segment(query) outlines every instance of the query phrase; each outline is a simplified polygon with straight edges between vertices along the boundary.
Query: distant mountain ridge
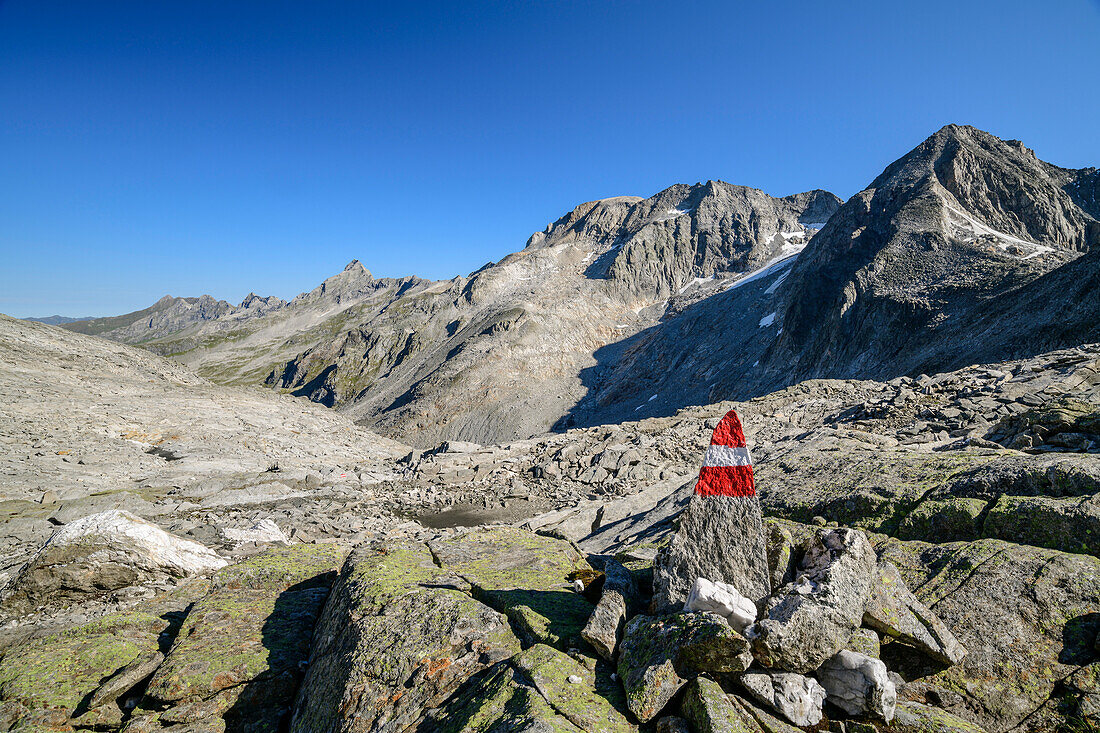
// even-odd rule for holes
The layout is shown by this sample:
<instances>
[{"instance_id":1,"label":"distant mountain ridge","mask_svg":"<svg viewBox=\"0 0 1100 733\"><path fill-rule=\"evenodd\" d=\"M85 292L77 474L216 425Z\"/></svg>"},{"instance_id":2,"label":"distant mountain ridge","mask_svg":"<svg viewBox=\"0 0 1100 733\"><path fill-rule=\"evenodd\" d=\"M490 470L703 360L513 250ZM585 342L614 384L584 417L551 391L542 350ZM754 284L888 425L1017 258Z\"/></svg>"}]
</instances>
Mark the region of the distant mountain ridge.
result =
<instances>
[{"instance_id":1,"label":"distant mountain ridge","mask_svg":"<svg viewBox=\"0 0 1100 733\"><path fill-rule=\"evenodd\" d=\"M239 314L258 315L285 306L287 302L274 296L261 297L251 293L236 307L223 300L217 300L207 294L197 297L175 297L167 294L148 308L114 317L63 320L53 324L74 332L90 335L96 335L125 343L138 344L166 335L178 332L192 323L211 320L225 316Z\"/></svg>"},{"instance_id":2,"label":"distant mountain ridge","mask_svg":"<svg viewBox=\"0 0 1100 733\"><path fill-rule=\"evenodd\" d=\"M366 426L410 443L427 446L445 438L497 443L550 430L665 414L687 405L750 397L815 377L884 379L1028 355L1100 339L1100 299L1095 298L1100 238L1100 170L1066 169L1043 162L1022 144L966 126L948 125L893 163L847 203L820 189L781 198L719 181L670 187L648 198L625 196L583 203L530 237L523 249L467 276L434 282L414 277L376 280L358 261L289 303L250 296L237 308L213 299L165 299L137 314L73 325L175 357L217 382L269 385L335 407Z\"/></svg>"},{"instance_id":3,"label":"distant mountain ridge","mask_svg":"<svg viewBox=\"0 0 1100 733\"><path fill-rule=\"evenodd\" d=\"M30 317L22 319L26 321L42 323L48 325L60 325L82 321L92 320L93 316L83 317L70 317L58 315L43 317Z\"/></svg>"}]
</instances>

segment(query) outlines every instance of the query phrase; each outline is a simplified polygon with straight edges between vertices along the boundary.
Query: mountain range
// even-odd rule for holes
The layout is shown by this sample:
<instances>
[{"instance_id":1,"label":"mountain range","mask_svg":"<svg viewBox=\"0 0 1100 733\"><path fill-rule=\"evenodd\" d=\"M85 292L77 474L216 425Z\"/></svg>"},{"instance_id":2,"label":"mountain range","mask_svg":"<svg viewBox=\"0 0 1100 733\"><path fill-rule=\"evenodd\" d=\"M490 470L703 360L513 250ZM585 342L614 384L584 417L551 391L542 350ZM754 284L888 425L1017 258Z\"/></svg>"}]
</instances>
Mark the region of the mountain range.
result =
<instances>
[{"instance_id":1,"label":"mountain range","mask_svg":"<svg viewBox=\"0 0 1100 733\"><path fill-rule=\"evenodd\" d=\"M674 185L649 198L619 197L584 203L530 237L524 248L467 276L438 282L417 278L375 279L358 261L291 302L251 295L238 307L210 298L166 298L130 315L60 324L63 328L137 345L182 362L216 383L265 385L335 407L360 424L410 444L426 446L447 439L488 443L524 438L550 430L669 414L684 406L757 396L809 378L892 378L1029 355L1100 339L1100 299L1096 298L1100 257L1100 170L1064 169L1042 161L1019 141L1003 140L973 127L948 125L886 168L867 188L845 201L821 189L776 199L758 190L716 181Z\"/></svg>"}]
</instances>

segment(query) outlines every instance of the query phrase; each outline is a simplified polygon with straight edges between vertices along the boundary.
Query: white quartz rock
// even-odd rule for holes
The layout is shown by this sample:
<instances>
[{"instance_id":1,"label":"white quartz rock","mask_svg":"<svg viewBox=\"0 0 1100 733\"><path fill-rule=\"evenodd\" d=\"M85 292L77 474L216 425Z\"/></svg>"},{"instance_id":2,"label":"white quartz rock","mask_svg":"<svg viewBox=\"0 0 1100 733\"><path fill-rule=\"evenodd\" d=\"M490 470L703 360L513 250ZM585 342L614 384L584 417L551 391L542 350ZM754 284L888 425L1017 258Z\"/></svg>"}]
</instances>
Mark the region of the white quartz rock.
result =
<instances>
[{"instance_id":1,"label":"white quartz rock","mask_svg":"<svg viewBox=\"0 0 1100 733\"><path fill-rule=\"evenodd\" d=\"M888 670L883 662L867 655L849 650L842 650L826 661L816 673L818 679L826 690L828 701L852 715L870 714L889 723L892 719L896 708L897 698L895 684L888 678Z\"/></svg>"},{"instance_id":2,"label":"white quartz rock","mask_svg":"<svg viewBox=\"0 0 1100 733\"><path fill-rule=\"evenodd\" d=\"M757 611L754 603L739 593L732 585L720 582L713 582L705 578L697 578L690 589L684 608L684 612L703 611L714 613L725 618L731 627L740 632L756 621Z\"/></svg>"}]
</instances>

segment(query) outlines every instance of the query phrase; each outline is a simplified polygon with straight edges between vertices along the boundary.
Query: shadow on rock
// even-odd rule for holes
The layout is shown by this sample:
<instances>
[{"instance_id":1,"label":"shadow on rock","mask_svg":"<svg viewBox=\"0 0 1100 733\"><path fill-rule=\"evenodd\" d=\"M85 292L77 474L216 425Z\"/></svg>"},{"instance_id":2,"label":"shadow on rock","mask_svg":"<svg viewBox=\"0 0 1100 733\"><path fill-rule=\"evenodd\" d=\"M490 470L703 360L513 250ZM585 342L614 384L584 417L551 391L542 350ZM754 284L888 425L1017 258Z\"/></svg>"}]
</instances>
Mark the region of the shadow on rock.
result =
<instances>
[{"instance_id":1,"label":"shadow on rock","mask_svg":"<svg viewBox=\"0 0 1100 733\"><path fill-rule=\"evenodd\" d=\"M1100 613L1087 613L1072 618L1064 625L1062 633L1063 647L1058 657L1058 661L1064 664L1081 665L1088 664L1100 658L1100 654L1095 647L1100 629Z\"/></svg>"},{"instance_id":2,"label":"shadow on rock","mask_svg":"<svg viewBox=\"0 0 1100 733\"><path fill-rule=\"evenodd\" d=\"M327 573L289 587L278 595L272 611L263 624L260 640L267 658L267 669L245 683L235 702L224 715L226 733L271 733L287 729L294 700L309 658L313 630L333 581L334 573Z\"/></svg>"}]
</instances>

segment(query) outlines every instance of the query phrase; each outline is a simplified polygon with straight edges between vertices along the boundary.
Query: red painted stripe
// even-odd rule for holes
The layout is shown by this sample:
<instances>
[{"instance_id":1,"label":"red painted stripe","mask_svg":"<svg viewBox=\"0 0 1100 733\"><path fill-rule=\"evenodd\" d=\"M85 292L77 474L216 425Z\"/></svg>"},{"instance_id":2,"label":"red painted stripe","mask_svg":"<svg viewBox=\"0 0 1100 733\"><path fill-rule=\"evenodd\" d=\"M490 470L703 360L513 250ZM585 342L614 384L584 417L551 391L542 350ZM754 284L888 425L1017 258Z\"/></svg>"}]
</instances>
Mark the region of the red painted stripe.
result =
<instances>
[{"instance_id":1,"label":"red painted stripe","mask_svg":"<svg viewBox=\"0 0 1100 733\"><path fill-rule=\"evenodd\" d=\"M702 496L716 496L749 497L756 496L752 466L734 466L708 467L704 466L701 470L695 490L695 494Z\"/></svg>"},{"instance_id":2,"label":"red painted stripe","mask_svg":"<svg viewBox=\"0 0 1100 733\"><path fill-rule=\"evenodd\" d=\"M747 447L741 422L735 410L731 410L724 417L714 431L712 436L711 445L722 445L736 447Z\"/></svg>"}]
</instances>

